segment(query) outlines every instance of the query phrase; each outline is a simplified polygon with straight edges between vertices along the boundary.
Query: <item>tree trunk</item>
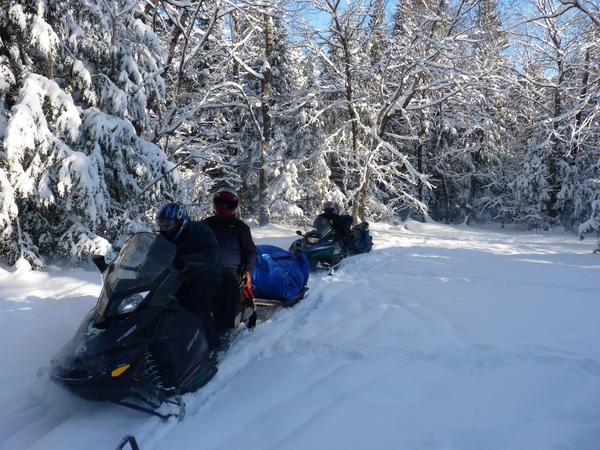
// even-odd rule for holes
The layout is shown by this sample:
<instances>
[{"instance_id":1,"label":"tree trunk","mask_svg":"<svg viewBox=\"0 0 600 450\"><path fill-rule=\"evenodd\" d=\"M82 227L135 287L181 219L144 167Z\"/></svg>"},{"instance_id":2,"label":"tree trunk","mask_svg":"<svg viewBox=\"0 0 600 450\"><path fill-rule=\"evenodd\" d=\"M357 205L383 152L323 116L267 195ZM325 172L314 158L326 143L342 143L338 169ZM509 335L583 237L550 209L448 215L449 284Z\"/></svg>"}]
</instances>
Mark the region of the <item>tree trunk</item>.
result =
<instances>
[{"instance_id":1,"label":"tree trunk","mask_svg":"<svg viewBox=\"0 0 600 450\"><path fill-rule=\"evenodd\" d=\"M163 75L166 73L173 60L178 41L183 31L181 27L174 25L173 33L170 42L167 60L166 62L166 66L164 70ZM185 27L188 15L187 10L184 10L181 16L180 23L182 27Z\"/></svg>"},{"instance_id":2,"label":"tree trunk","mask_svg":"<svg viewBox=\"0 0 600 450\"><path fill-rule=\"evenodd\" d=\"M231 35L232 47L236 48L235 47L238 41L239 31L239 27L236 14L235 12L231 12ZM240 79L240 66L238 60L234 58L233 63L233 71L234 81L239 83Z\"/></svg>"},{"instance_id":3,"label":"tree trunk","mask_svg":"<svg viewBox=\"0 0 600 450\"><path fill-rule=\"evenodd\" d=\"M420 121L419 140L417 146L416 152L417 166L417 170L421 175L423 172L423 168L424 150L423 152L425 146L424 142L426 134L426 131L424 117L422 109L420 112ZM420 177L417 182L417 196L418 200L422 203L424 198L423 193L423 184Z\"/></svg>"},{"instance_id":4,"label":"tree trunk","mask_svg":"<svg viewBox=\"0 0 600 450\"><path fill-rule=\"evenodd\" d=\"M364 222L365 219L365 214L366 202L368 195L369 182L371 175L372 170L370 166L366 168L365 178L357 195L353 210L353 223L354 225L358 224L359 219Z\"/></svg>"},{"instance_id":5,"label":"tree trunk","mask_svg":"<svg viewBox=\"0 0 600 450\"><path fill-rule=\"evenodd\" d=\"M446 211L445 218L446 224L450 224L450 196L448 191L448 187L446 179L446 175L443 173L441 173L442 184L445 200L445 207Z\"/></svg>"},{"instance_id":6,"label":"tree trunk","mask_svg":"<svg viewBox=\"0 0 600 450\"><path fill-rule=\"evenodd\" d=\"M558 123L554 120L552 127L552 133L550 141L551 145L550 148L548 165L549 171L549 198L547 208L548 214L550 218L556 218L559 214L557 202L558 193L560 189L559 185L558 162L560 158L560 141L558 137ZM561 89L564 77L563 64L562 60L558 60L558 68L559 76L557 85L554 90L554 111L553 118L556 119L562 114Z\"/></svg>"},{"instance_id":7,"label":"tree trunk","mask_svg":"<svg viewBox=\"0 0 600 450\"><path fill-rule=\"evenodd\" d=\"M199 2L194 14L192 20L188 29L184 35L184 42L182 50L181 59L178 72L178 77L176 86L175 97L175 102L178 102L181 90L183 78L185 71L186 55L189 42L189 38L191 33L197 17L203 2Z\"/></svg>"},{"instance_id":8,"label":"tree trunk","mask_svg":"<svg viewBox=\"0 0 600 450\"><path fill-rule=\"evenodd\" d=\"M354 107L353 100L354 94L353 77L351 68L352 62L348 41L344 35L342 35L340 29L340 40L342 44L344 52L345 82L345 94L351 122L352 151L357 163L357 168L360 168L360 156L358 150L358 115ZM367 167L367 177L364 181L361 187L355 196L353 207L353 224L357 224L360 217L364 217L365 201L360 197L368 191L368 182L369 171Z\"/></svg>"},{"instance_id":9,"label":"tree trunk","mask_svg":"<svg viewBox=\"0 0 600 450\"><path fill-rule=\"evenodd\" d=\"M263 226L269 223L270 219L268 200L268 180L266 167L267 163L266 159L268 154L271 134L272 134L272 124L270 106L270 90L273 38L273 24L272 17L264 13L265 41L265 64L263 65L261 85L262 135L260 153L259 192L259 203L260 207L259 216L259 225Z\"/></svg>"},{"instance_id":10,"label":"tree trunk","mask_svg":"<svg viewBox=\"0 0 600 450\"><path fill-rule=\"evenodd\" d=\"M117 74L116 72L117 56L116 50L117 32L117 23L116 10L113 10L112 19L112 25L111 48L111 72L113 77L116 78Z\"/></svg>"},{"instance_id":11,"label":"tree trunk","mask_svg":"<svg viewBox=\"0 0 600 450\"><path fill-rule=\"evenodd\" d=\"M580 99L584 100L587 95L589 80L590 51L588 46L586 50L584 62L584 71L582 79L582 87L580 95ZM585 105L582 105L580 110L576 113L576 129L579 130L581 126L583 117L583 112ZM577 136L574 142L573 149L572 147L573 156L576 157L580 151L579 136Z\"/></svg>"}]
</instances>

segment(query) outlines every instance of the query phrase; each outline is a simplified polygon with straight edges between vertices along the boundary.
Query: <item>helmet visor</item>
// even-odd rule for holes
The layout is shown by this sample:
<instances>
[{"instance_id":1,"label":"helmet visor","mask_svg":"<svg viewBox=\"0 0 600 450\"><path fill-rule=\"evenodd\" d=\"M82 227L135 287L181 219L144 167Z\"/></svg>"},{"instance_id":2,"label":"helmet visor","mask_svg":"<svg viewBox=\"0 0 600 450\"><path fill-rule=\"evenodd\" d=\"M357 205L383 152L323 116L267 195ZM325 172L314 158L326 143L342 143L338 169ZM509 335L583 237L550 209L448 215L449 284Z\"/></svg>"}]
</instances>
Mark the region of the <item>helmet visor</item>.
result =
<instances>
[{"instance_id":1,"label":"helmet visor","mask_svg":"<svg viewBox=\"0 0 600 450\"><path fill-rule=\"evenodd\" d=\"M177 227L177 223L175 219L160 218L156 220L156 222L160 232L163 233L167 233L175 231Z\"/></svg>"},{"instance_id":2,"label":"helmet visor","mask_svg":"<svg viewBox=\"0 0 600 450\"><path fill-rule=\"evenodd\" d=\"M324 201L323 208L324 212L329 213L333 213L337 210L336 205L333 201L326 201L325 203Z\"/></svg>"},{"instance_id":3,"label":"helmet visor","mask_svg":"<svg viewBox=\"0 0 600 450\"><path fill-rule=\"evenodd\" d=\"M235 199L219 198L214 199L214 204L215 208L227 210L232 210L238 207L238 201Z\"/></svg>"}]
</instances>

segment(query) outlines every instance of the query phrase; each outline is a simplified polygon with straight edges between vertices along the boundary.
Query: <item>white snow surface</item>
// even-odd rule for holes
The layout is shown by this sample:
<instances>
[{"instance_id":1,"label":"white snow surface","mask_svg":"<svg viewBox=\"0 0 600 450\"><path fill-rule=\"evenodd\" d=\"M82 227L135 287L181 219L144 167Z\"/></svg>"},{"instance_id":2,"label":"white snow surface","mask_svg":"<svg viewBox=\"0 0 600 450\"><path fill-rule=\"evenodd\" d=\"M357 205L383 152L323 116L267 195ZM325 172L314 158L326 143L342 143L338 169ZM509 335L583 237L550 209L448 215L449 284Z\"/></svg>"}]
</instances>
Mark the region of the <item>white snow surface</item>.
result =
<instances>
[{"instance_id":1,"label":"white snow surface","mask_svg":"<svg viewBox=\"0 0 600 450\"><path fill-rule=\"evenodd\" d=\"M85 313L94 305L100 289L100 276L93 271L55 268L45 273L0 268L0 341L2 360L0 384L0 449L113 449L125 434L133 434L143 449L432 449L598 450L600 439L600 257L572 234L529 234L410 222L402 226L373 225L375 247L370 254L350 257L333 276L311 275L309 295L293 308L278 311L252 332L244 331L223 358L218 374L202 390L185 396L187 415L181 423L172 418L168 422L114 405L80 400L49 381L43 370L54 353L72 336ZM253 230L258 243L286 247L295 237L293 230L271 226Z\"/></svg>"}]
</instances>

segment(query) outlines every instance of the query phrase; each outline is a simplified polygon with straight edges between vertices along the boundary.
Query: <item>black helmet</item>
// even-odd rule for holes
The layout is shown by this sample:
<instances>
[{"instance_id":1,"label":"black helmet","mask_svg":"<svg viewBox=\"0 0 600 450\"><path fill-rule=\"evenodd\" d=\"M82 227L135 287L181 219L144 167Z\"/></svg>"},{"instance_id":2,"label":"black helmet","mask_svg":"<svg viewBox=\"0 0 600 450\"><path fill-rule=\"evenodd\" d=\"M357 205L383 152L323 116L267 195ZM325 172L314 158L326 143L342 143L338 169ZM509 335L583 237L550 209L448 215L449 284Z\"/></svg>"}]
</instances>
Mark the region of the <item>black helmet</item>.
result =
<instances>
[{"instance_id":1,"label":"black helmet","mask_svg":"<svg viewBox=\"0 0 600 450\"><path fill-rule=\"evenodd\" d=\"M185 208L176 203L168 203L160 209L156 216L156 224L162 236L172 241L176 241L189 222L189 218Z\"/></svg>"},{"instance_id":2,"label":"black helmet","mask_svg":"<svg viewBox=\"0 0 600 450\"><path fill-rule=\"evenodd\" d=\"M213 209L216 215L221 218L224 219L235 216L239 202L237 194L235 190L229 187L222 187L216 191L213 197Z\"/></svg>"},{"instance_id":3,"label":"black helmet","mask_svg":"<svg viewBox=\"0 0 600 450\"><path fill-rule=\"evenodd\" d=\"M333 214L338 212L338 207L336 203L332 201L327 201L323 203L323 211L328 214Z\"/></svg>"}]
</instances>

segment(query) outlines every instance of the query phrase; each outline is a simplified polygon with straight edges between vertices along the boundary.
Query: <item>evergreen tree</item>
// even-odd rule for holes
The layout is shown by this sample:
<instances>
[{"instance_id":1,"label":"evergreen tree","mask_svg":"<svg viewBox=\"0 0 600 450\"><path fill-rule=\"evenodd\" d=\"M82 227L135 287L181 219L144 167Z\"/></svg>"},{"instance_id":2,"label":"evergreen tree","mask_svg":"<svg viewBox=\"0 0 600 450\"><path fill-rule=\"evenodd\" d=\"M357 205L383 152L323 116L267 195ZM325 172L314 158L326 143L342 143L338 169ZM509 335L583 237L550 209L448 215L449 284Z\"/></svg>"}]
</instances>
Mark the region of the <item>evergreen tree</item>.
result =
<instances>
[{"instance_id":1,"label":"evergreen tree","mask_svg":"<svg viewBox=\"0 0 600 450\"><path fill-rule=\"evenodd\" d=\"M11 2L9 7L0 9L0 29L13 29L15 33L2 35L1 68L2 114L0 166L0 179L3 186L0 216L2 231L0 246L10 262L24 258L36 267L43 267L42 254L61 254L78 257L95 252L105 252L111 242L143 226L162 188L172 189L170 177L155 185L142 202L137 198L145 185L171 168L164 154L139 135L149 130L153 117L151 106L160 100L165 88L157 71L161 48L153 32L137 16L143 11L138 3L56 0Z\"/></svg>"}]
</instances>

